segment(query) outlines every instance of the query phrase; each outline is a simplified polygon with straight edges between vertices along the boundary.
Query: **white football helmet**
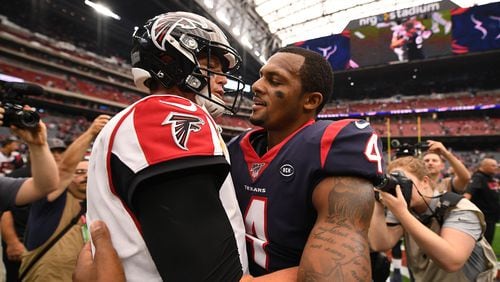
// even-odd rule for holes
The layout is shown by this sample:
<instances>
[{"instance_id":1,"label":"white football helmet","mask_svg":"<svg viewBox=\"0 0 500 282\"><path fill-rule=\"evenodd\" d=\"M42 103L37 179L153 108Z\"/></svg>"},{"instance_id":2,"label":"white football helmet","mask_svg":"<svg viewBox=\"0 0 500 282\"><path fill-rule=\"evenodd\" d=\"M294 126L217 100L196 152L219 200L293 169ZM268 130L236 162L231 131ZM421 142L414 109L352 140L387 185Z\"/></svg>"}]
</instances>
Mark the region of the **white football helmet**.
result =
<instances>
[{"instance_id":1,"label":"white football helmet","mask_svg":"<svg viewBox=\"0 0 500 282\"><path fill-rule=\"evenodd\" d=\"M196 101L199 105L204 106L212 116L220 116L226 109L235 114L244 86L243 80L233 75L241 64L241 58L236 50L230 46L225 35L219 27L204 17L189 12L169 12L157 16L147 21L145 25L136 29L133 35L133 48L131 52L132 72L136 86L140 89L148 91L151 78L168 88L176 85L185 90L192 91L197 94ZM210 78L212 74L223 75L228 79L237 82L236 90L226 91L224 95L231 95L235 98L230 106L226 105L224 101L211 93ZM199 54L206 55L209 62L214 55L219 58L223 66L223 73L215 72L200 66L198 59Z\"/></svg>"}]
</instances>

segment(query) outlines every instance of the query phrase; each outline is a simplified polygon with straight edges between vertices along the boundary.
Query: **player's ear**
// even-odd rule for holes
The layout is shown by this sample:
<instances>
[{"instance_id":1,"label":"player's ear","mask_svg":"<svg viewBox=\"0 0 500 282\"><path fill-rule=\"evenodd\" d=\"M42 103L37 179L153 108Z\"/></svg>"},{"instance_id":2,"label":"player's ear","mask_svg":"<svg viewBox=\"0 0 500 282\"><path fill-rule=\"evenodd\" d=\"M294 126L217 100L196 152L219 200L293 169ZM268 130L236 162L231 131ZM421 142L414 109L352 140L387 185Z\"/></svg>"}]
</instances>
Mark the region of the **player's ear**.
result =
<instances>
[{"instance_id":1,"label":"player's ear","mask_svg":"<svg viewBox=\"0 0 500 282\"><path fill-rule=\"evenodd\" d=\"M304 109L308 110L312 110L316 111L316 110L321 104L323 100L323 95L319 92L309 92L304 94Z\"/></svg>"}]
</instances>

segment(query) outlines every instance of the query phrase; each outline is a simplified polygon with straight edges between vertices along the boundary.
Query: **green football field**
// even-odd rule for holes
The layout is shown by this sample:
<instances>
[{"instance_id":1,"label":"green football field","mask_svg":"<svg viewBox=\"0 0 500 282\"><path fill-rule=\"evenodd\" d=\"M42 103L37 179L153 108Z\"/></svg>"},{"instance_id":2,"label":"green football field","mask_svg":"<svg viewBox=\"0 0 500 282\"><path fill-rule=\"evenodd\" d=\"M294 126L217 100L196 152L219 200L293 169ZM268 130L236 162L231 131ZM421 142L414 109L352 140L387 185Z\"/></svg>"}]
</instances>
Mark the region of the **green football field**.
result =
<instances>
[{"instance_id":1,"label":"green football field","mask_svg":"<svg viewBox=\"0 0 500 282\"><path fill-rule=\"evenodd\" d=\"M493 247L494 250L497 257L497 260L500 260L500 224L497 223L496 227L495 234L492 247Z\"/></svg>"}]
</instances>

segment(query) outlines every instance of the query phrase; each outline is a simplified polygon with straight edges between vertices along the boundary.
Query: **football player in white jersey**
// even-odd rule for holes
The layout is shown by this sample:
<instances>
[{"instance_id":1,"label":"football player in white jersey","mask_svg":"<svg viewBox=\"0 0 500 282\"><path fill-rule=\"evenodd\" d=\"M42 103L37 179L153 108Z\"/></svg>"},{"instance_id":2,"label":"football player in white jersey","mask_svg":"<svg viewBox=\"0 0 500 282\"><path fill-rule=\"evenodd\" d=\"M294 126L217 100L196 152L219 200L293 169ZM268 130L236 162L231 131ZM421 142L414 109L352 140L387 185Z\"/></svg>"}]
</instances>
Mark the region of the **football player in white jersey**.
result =
<instances>
[{"instance_id":1,"label":"football player in white jersey","mask_svg":"<svg viewBox=\"0 0 500 282\"><path fill-rule=\"evenodd\" d=\"M231 75L239 67L241 60L236 50L231 47L221 29L205 18L191 13L181 12L170 12L154 17L143 26L136 29L133 36L134 46L131 53L134 81L139 88L148 90L151 94L118 113L101 132L94 144L91 156L88 175L88 223L98 220L104 221L110 230L111 238L124 267L127 281L238 281L247 270L247 260L242 217L238 207L232 182L229 174L229 160L226 148L213 118L228 110L234 110L244 85L241 80ZM229 79L239 82L231 108L225 105L223 96L230 94L223 88Z\"/></svg>"}]
</instances>

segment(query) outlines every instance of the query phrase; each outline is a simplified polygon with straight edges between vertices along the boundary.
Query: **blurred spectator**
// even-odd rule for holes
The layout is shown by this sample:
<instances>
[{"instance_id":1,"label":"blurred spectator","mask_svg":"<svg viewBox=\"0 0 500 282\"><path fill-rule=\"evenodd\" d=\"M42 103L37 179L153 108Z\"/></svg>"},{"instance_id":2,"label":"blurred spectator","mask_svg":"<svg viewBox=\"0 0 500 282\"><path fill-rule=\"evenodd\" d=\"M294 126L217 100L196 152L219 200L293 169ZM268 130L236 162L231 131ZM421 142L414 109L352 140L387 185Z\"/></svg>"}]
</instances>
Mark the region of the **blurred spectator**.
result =
<instances>
[{"instance_id":1,"label":"blurred spectator","mask_svg":"<svg viewBox=\"0 0 500 282\"><path fill-rule=\"evenodd\" d=\"M18 273L21 260L21 256L26 250L23 242L24 240L24 233L26 226L30 205L26 205L20 207L16 206L11 208L11 210L4 212L1 217L1 227L3 255L3 262L5 266L6 274L6 282L14 282L18 281Z\"/></svg>"},{"instance_id":2,"label":"blurred spectator","mask_svg":"<svg viewBox=\"0 0 500 282\"><path fill-rule=\"evenodd\" d=\"M437 185L437 189L442 192L449 191L461 194L464 192L470 179L470 174L468 170L460 160L454 156L451 152L447 150L441 142L430 140L426 141L429 146L428 151L424 153L423 160L429 172L429 176ZM445 167L445 163L443 159L447 160L454 171L454 175L443 177Z\"/></svg>"},{"instance_id":3,"label":"blurred spectator","mask_svg":"<svg viewBox=\"0 0 500 282\"><path fill-rule=\"evenodd\" d=\"M28 252L23 255L20 270L20 279L31 281L70 281L72 276L78 254L87 238L84 238L85 206L88 161L83 159L91 143L110 118L106 115L101 115L95 119L90 128L81 135L67 148L58 164L60 180L57 190L47 195L47 197L32 204L28 221L25 243ZM57 142L51 141L54 148L63 146L64 142Z\"/></svg>"},{"instance_id":4,"label":"blurred spectator","mask_svg":"<svg viewBox=\"0 0 500 282\"><path fill-rule=\"evenodd\" d=\"M55 161L58 163L61 161L63 154L66 150L67 147L64 141L58 138L51 138L49 139L48 140L48 144L51 152L54 157Z\"/></svg>"},{"instance_id":5,"label":"blurred spectator","mask_svg":"<svg viewBox=\"0 0 500 282\"><path fill-rule=\"evenodd\" d=\"M18 153L20 143L19 139L14 136L11 136L4 140L0 149L0 175L5 175L22 166L24 162L21 155Z\"/></svg>"},{"instance_id":6,"label":"blurred spectator","mask_svg":"<svg viewBox=\"0 0 500 282\"><path fill-rule=\"evenodd\" d=\"M20 279L24 281L70 281L77 255L84 243L82 233L84 221L82 217L85 212L85 198L88 161L84 160L78 163L71 181L63 193L56 191L48 195L46 199L38 201L32 204L28 221L26 243L27 252L23 254L20 270ZM54 196L57 192L59 195Z\"/></svg>"},{"instance_id":7,"label":"blurred spectator","mask_svg":"<svg viewBox=\"0 0 500 282\"><path fill-rule=\"evenodd\" d=\"M7 211L2 214L1 221L2 245L4 249L3 257L6 270L6 281L9 282L19 281L19 269L21 261L21 256L26 250L24 243L24 237L28 220L31 205L24 205L26 206L14 207L9 211ZM57 164L61 161L62 155L66 149L66 144L61 139L55 138L50 138L48 141L49 148ZM29 160L22 167L15 170L6 176L17 178L24 177L31 177L31 168Z\"/></svg>"},{"instance_id":8,"label":"blurred spectator","mask_svg":"<svg viewBox=\"0 0 500 282\"><path fill-rule=\"evenodd\" d=\"M391 28L393 30L393 34L391 40L390 47L395 53L398 57L398 61L405 61L405 59L410 61L425 58L423 50L423 41L431 36L432 32L426 29L422 22L418 20L414 17L412 17L404 22Z\"/></svg>"},{"instance_id":9,"label":"blurred spectator","mask_svg":"<svg viewBox=\"0 0 500 282\"><path fill-rule=\"evenodd\" d=\"M483 158L478 169L473 175L466 193L466 196L471 199L472 202L477 205L484 214L486 222L486 226L485 237L490 244L492 244L496 227L496 223L500 218L500 191L499 180L495 176L498 166L497 160L490 158Z\"/></svg>"}]
</instances>

